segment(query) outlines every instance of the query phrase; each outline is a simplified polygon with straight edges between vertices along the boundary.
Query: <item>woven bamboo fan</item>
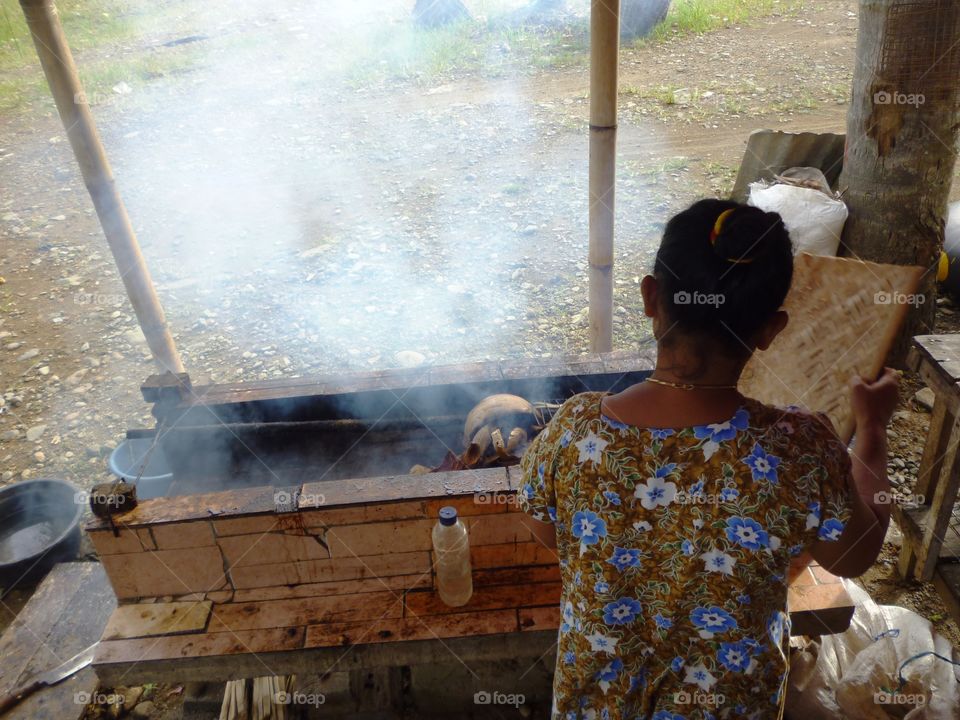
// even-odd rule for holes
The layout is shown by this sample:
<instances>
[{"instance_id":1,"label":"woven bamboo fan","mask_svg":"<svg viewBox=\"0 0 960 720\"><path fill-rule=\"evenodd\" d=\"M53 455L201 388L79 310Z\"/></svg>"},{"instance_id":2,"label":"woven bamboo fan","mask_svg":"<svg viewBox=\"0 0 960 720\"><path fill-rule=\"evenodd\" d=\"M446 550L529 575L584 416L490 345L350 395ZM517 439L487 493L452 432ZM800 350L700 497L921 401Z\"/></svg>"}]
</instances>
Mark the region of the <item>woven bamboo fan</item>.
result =
<instances>
[{"instance_id":1,"label":"woven bamboo fan","mask_svg":"<svg viewBox=\"0 0 960 720\"><path fill-rule=\"evenodd\" d=\"M880 372L919 285L923 271L922 267L879 264L850 259L801 254L796 256L793 282L785 303L790 319L787 327L767 350L755 353L745 368L740 381L741 392L766 403L780 406L795 405L828 414L843 441L848 442L855 430L849 401L849 383L852 376L876 377Z\"/></svg>"}]
</instances>

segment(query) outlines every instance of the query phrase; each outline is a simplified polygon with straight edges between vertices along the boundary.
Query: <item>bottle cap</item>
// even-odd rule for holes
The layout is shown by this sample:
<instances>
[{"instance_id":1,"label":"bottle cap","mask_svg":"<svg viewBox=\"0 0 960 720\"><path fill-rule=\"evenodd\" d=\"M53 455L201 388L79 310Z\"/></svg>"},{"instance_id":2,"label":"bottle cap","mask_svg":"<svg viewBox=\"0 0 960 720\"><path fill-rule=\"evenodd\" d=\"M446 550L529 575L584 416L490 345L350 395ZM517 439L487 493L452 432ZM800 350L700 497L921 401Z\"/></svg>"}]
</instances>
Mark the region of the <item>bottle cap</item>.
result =
<instances>
[{"instance_id":1,"label":"bottle cap","mask_svg":"<svg viewBox=\"0 0 960 720\"><path fill-rule=\"evenodd\" d=\"M451 526L457 523L457 511L455 507L450 506L446 506L440 509L439 514L440 523L445 526Z\"/></svg>"}]
</instances>

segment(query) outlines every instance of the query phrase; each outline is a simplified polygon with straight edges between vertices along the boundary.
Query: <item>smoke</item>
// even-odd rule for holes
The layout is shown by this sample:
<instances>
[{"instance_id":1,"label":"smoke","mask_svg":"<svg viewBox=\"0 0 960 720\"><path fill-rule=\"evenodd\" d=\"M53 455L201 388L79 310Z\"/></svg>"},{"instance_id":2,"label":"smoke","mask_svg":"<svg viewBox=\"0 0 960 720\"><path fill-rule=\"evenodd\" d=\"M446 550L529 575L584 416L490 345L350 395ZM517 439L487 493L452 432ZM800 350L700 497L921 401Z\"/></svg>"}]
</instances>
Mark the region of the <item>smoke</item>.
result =
<instances>
[{"instance_id":1,"label":"smoke","mask_svg":"<svg viewBox=\"0 0 960 720\"><path fill-rule=\"evenodd\" d=\"M409 2L294 3L283 6L244 1L195 5L174 35L155 25L144 29L160 62L170 53L193 52L194 70L133 88L124 126L108 139L115 170L190 372L230 380L238 372L297 374L321 368L392 367L400 350L419 352L428 361L456 361L544 351L523 345L543 303L544 280L569 277L575 261L582 268L586 258L586 131L562 132L562 117L539 89L536 75L514 70L502 76L504 48L475 40L483 24L459 35L419 31L412 27ZM444 52L471 72L429 73ZM487 3L470 8L491 15L515 10L522 2ZM177 45L180 36L199 40Z\"/></svg>"}]
</instances>

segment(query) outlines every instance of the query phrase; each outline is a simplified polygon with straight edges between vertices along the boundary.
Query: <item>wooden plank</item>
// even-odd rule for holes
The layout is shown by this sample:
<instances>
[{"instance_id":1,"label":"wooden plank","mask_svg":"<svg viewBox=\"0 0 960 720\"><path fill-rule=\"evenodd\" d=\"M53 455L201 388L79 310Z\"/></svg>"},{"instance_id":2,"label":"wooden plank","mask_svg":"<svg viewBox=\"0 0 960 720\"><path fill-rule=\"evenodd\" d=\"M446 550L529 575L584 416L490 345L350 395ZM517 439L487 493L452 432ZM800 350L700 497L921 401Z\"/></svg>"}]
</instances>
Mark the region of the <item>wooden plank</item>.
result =
<instances>
[{"instance_id":1,"label":"wooden plank","mask_svg":"<svg viewBox=\"0 0 960 720\"><path fill-rule=\"evenodd\" d=\"M220 550L216 547L202 547L189 549L171 550L105 556L101 559L115 593L119 599L130 599L213 591L229 587Z\"/></svg>"},{"instance_id":2,"label":"wooden plank","mask_svg":"<svg viewBox=\"0 0 960 720\"><path fill-rule=\"evenodd\" d=\"M917 482L915 488L915 494L924 496L926 505L932 498L931 487L936 481L940 477L944 458L948 448L950 438L956 424L956 417L950 412L942 396L935 396L934 404L927 436L919 467Z\"/></svg>"},{"instance_id":3,"label":"wooden plank","mask_svg":"<svg viewBox=\"0 0 960 720\"><path fill-rule=\"evenodd\" d=\"M273 513L275 509L275 489L267 486L193 495L165 497L139 501L137 507L114 518L119 526L129 528L151 526L156 524L189 520L207 520L219 517L233 517L259 513ZM86 530L107 530L111 527L107 521L95 518L86 523Z\"/></svg>"},{"instance_id":4,"label":"wooden plank","mask_svg":"<svg viewBox=\"0 0 960 720\"><path fill-rule=\"evenodd\" d=\"M331 555L322 529L317 528L314 533L302 534L289 534L281 532L269 532L218 538L217 543L227 564L231 569L246 566L273 563L287 563L300 561L328 559Z\"/></svg>"},{"instance_id":5,"label":"wooden plank","mask_svg":"<svg viewBox=\"0 0 960 720\"><path fill-rule=\"evenodd\" d=\"M461 608L451 608L445 604L433 589L408 591L405 596L405 617L418 616L434 616L459 611L474 611L554 605L559 605L561 586L559 582L547 583L476 587L470 600Z\"/></svg>"},{"instance_id":6,"label":"wooden plank","mask_svg":"<svg viewBox=\"0 0 960 720\"><path fill-rule=\"evenodd\" d=\"M375 389L401 389L406 387L425 384L431 368L398 368L311 377L251 381L229 384L217 384L195 387L194 392L181 403L180 408L202 405L208 406L294 397L306 397L348 394ZM459 375L470 374L471 369L460 371Z\"/></svg>"},{"instance_id":7,"label":"wooden plank","mask_svg":"<svg viewBox=\"0 0 960 720\"><path fill-rule=\"evenodd\" d=\"M895 504L893 508L894 516L904 535L904 542L917 547L922 543L923 533L928 518L932 512L929 507L907 508ZM954 562L960 561L960 536L951 526L944 534L939 559Z\"/></svg>"},{"instance_id":8,"label":"wooden plank","mask_svg":"<svg viewBox=\"0 0 960 720\"><path fill-rule=\"evenodd\" d=\"M423 516L435 521L439 518L439 511L442 507L451 506L457 510L458 515L465 518L480 515L486 515L506 513L511 507L516 505L516 493L507 486L496 492L480 492L467 496L460 496L437 498L425 502Z\"/></svg>"},{"instance_id":9,"label":"wooden plank","mask_svg":"<svg viewBox=\"0 0 960 720\"><path fill-rule=\"evenodd\" d=\"M349 506L406 500L417 501L459 496L470 497L479 492L492 492L503 491L508 488L506 470L502 468L490 468L419 475L404 475L312 482L305 483L302 489L303 496L324 496L323 507Z\"/></svg>"},{"instance_id":10,"label":"wooden plank","mask_svg":"<svg viewBox=\"0 0 960 720\"><path fill-rule=\"evenodd\" d=\"M433 517L427 510L428 501L416 500L405 500L390 502L382 502L353 506L326 506L325 496L302 494L300 504L301 510L298 514L304 528L325 527L417 519ZM316 506L313 510L311 503Z\"/></svg>"},{"instance_id":11,"label":"wooden plank","mask_svg":"<svg viewBox=\"0 0 960 720\"><path fill-rule=\"evenodd\" d=\"M476 384L494 383L509 379L527 380L552 379L570 372L584 374L586 368L599 368L601 362L606 372L651 371L655 364L654 349L644 348L639 350L614 352L603 355L591 355L544 359L513 359L501 361L482 361L443 366L406 369L400 368L311 377L254 381L196 386L179 407L182 412L197 406L215 406L293 398L309 398L355 394L380 390L402 391L412 387Z\"/></svg>"},{"instance_id":12,"label":"wooden plank","mask_svg":"<svg viewBox=\"0 0 960 720\"><path fill-rule=\"evenodd\" d=\"M522 608L518 610L519 616L519 625L522 632L529 632L547 630L555 630L559 628L561 617L561 611L559 605L554 606L526 608Z\"/></svg>"},{"instance_id":13,"label":"wooden plank","mask_svg":"<svg viewBox=\"0 0 960 720\"><path fill-rule=\"evenodd\" d=\"M479 612L455 613L433 617L396 618L357 623L334 623L308 626L305 647L347 646L371 643L387 643L416 640L443 639L457 637L472 637L502 633L512 633L518 630L517 611L512 609Z\"/></svg>"},{"instance_id":14,"label":"wooden plank","mask_svg":"<svg viewBox=\"0 0 960 720\"><path fill-rule=\"evenodd\" d=\"M431 386L459 386L465 383L473 383L496 382L503 379L498 362L494 361L483 361L462 365L454 365L431 367L428 372L427 381Z\"/></svg>"},{"instance_id":15,"label":"wooden plank","mask_svg":"<svg viewBox=\"0 0 960 720\"><path fill-rule=\"evenodd\" d=\"M297 627L328 622L343 622L398 617L403 615L403 595L398 592L386 591L337 596L285 599L243 603L230 603L214 606L209 625L210 632L231 632L271 628Z\"/></svg>"},{"instance_id":16,"label":"wooden plank","mask_svg":"<svg viewBox=\"0 0 960 720\"><path fill-rule=\"evenodd\" d=\"M934 396L933 411L930 418L930 425L924 445L914 493L924 497L923 507L930 508L935 494L930 490L935 487L943 472L944 459L948 451L950 438L955 431L957 424L956 416L950 408L950 404L942 393ZM911 535L905 536L897 562L897 568L901 577L912 578L917 575L920 545L924 537ZM912 347L911 352L917 355L916 349ZM921 363L926 365L926 359Z\"/></svg>"},{"instance_id":17,"label":"wooden plank","mask_svg":"<svg viewBox=\"0 0 960 720\"><path fill-rule=\"evenodd\" d=\"M308 513L295 512L287 513L274 513L267 512L257 515L244 515L239 517L218 519L212 521L215 537L221 537L269 532L278 532L302 530L304 526L304 519Z\"/></svg>"},{"instance_id":18,"label":"wooden plank","mask_svg":"<svg viewBox=\"0 0 960 720\"><path fill-rule=\"evenodd\" d=\"M960 334L956 333L949 334L917 336L913 338L914 345L920 352L945 380L950 383L960 382Z\"/></svg>"},{"instance_id":19,"label":"wooden plank","mask_svg":"<svg viewBox=\"0 0 960 720\"><path fill-rule=\"evenodd\" d=\"M280 585L289 585L416 574L431 573L430 552L411 552L380 556L353 557L285 563L272 563L231 568L228 573L233 587L239 590Z\"/></svg>"},{"instance_id":20,"label":"wooden plank","mask_svg":"<svg viewBox=\"0 0 960 720\"><path fill-rule=\"evenodd\" d=\"M471 498L477 493L506 492L509 486L505 467L481 469L423 475L402 475L304 483L300 490L301 510L316 510L299 519L297 513L277 513L275 501L277 491L271 487L248 488L195 495L159 498L140 502L136 508L115 518L119 527L128 529L154 527L160 524L212 519L217 535L235 534L252 531L230 527L241 519L251 519L250 527L282 529L289 526L282 523L309 523L308 526L326 524L325 515L335 508L409 502L416 504L399 509L403 518L423 502L433 499ZM86 525L88 532L110 530L109 523L95 518ZM131 552L139 549L137 543L132 539L114 552ZM330 513L331 524L337 524L340 519Z\"/></svg>"},{"instance_id":21,"label":"wooden plank","mask_svg":"<svg viewBox=\"0 0 960 720\"><path fill-rule=\"evenodd\" d=\"M548 547L535 540L530 542L497 544L481 546L470 546L471 560L473 569L517 567L540 565L558 565L559 557L556 550Z\"/></svg>"},{"instance_id":22,"label":"wooden plank","mask_svg":"<svg viewBox=\"0 0 960 720\"><path fill-rule=\"evenodd\" d=\"M473 584L474 588L505 585L513 585L527 583L548 583L561 581L559 565L544 566L489 569L474 569L473 574Z\"/></svg>"},{"instance_id":23,"label":"wooden plank","mask_svg":"<svg viewBox=\"0 0 960 720\"><path fill-rule=\"evenodd\" d=\"M950 414L956 416L960 413L960 392L958 392L957 384L947 380L934 364L929 362L921 362L918 372L921 380L934 391L935 397L941 397L945 403Z\"/></svg>"},{"instance_id":24,"label":"wooden plank","mask_svg":"<svg viewBox=\"0 0 960 720\"><path fill-rule=\"evenodd\" d=\"M854 611L854 606L843 584L839 582L810 585L791 585L788 592L788 610L791 616L791 635L816 635L833 634L844 631L848 627Z\"/></svg>"},{"instance_id":25,"label":"wooden plank","mask_svg":"<svg viewBox=\"0 0 960 720\"><path fill-rule=\"evenodd\" d=\"M960 488L960 427L954 423L939 476L933 488L933 497L929 503L930 507L923 530L923 538L919 546L914 548L917 558L915 577L926 582L931 580L940 554Z\"/></svg>"},{"instance_id":26,"label":"wooden plank","mask_svg":"<svg viewBox=\"0 0 960 720\"><path fill-rule=\"evenodd\" d=\"M230 602L241 603L280 599L338 596L368 592L381 592L385 590L399 591L419 587L430 587L433 581L431 573L427 571L422 573L385 577L293 585L273 586L236 590L229 600L219 602Z\"/></svg>"},{"instance_id":27,"label":"wooden plank","mask_svg":"<svg viewBox=\"0 0 960 720\"><path fill-rule=\"evenodd\" d=\"M405 552L428 551L432 548L431 531L435 523L432 519L402 521L391 523L376 523L361 525L332 527L326 532L325 539L331 558L345 558L388 555L394 552L400 553Z\"/></svg>"},{"instance_id":28,"label":"wooden plank","mask_svg":"<svg viewBox=\"0 0 960 720\"><path fill-rule=\"evenodd\" d=\"M210 546L215 545L212 523L205 520L170 524L160 524L151 526L150 531L156 543L157 549L162 550L169 550Z\"/></svg>"},{"instance_id":29,"label":"wooden plank","mask_svg":"<svg viewBox=\"0 0 960 720\"><path fill-rule=\"evenodd\" d=\"M338 672L410 665L461 662L469 666L482 662L502 662L503 658L533 661L550 651L556 642L556 631L504 633L474 637L445 639L442 643L435 640L413 640L396 643L375 643L352 646L348 653L343 647L285 648L279 643L262 642L250 652L225 656L214 652L199 656L192 648L181 649L190 635L167 639L179 641L175 647L153 647L150 656L141 660L143 640L106 641L105 646L127 645L121 648L112 648L107 662L95 659L95 669L105 686L151 682L182 682L184 677L203 682L222 682L239 677L253 677L265 674L317 675L333 669ZM282 631L272 631L282 638Z\"/></svg>"},{"instance_id":30,"label":"wooden plank","mask_svg":"<svg viewBox=\"0 0 960 720\"><path fill-rule=\"evenodd\" d=\"M62 617L79 590L84 575L88 570L85 564L71 563L59 565L46 577L28 603L13 621L0 638L0 657L2 661L0 668L0 691L5 693L16 686L31 658L39 651L45 660L58 664L58 656L51 653L42 643L49 631L52 619Z\"/></svg>"},{"instance_id":31,"label":"wooden plank","mask_svg":"<svg viewBox=\"0 0 960 720\"><path fill-rule=\"evenodd\" d=\"M111 615L102 638L108 640L201 632L206 628L211 612L212 603L208 601L179 602L123 605L117 608Z\"/></svg>"},{"instance_id":32,"label":"wooden plank","mask_svg":"<svg viewBox=\"0 0 960 720\"><path fill-rule=\"evenodd\" d=\"M200 633L157 638L146 640L138 639L107 640L100 643L95 654L94 665L98 667L117 663L143 663L147 667L157 662L164 663L180 658L216 658L223 663L221 658L297 649L302 648L305 635L304 629L290 627L247 631ZM180 681L184 680L184 675L178 675ZM270 670L265 665L260 670Z\"/></svg>"},{"instance_id":33,"label":"wooden plank","mask_svg":"<svg viewBox=\"0 0 960 720\"><path fill-rule=\"evenodd\" d=\"M113 554L140 552L147 550L156 550L157 548L149 528L135 529L120 528L116 534L112 529L88 531L88 535L99 556Z\"/></svg>"},{"instance_id":34,"label":"wooden plank","mask_svg":"<svg viewBox=\"0 0 960 720\"><path fill-rule=\"evenodd\" d=\"M855 606L851 605L840 605L836 607L794 611L790 613L791 623L791 636L816 636L842 633L850 626Z\"/></svg>"},{"instance_id":35,"label":"wooden plank","mask_svg":"<svg viewBox=\"0 0 960 720\"><path fill-rule=\"evenodd\" d=\"M534 541L531 529L531 525L535 522L525 513L505 513L493 515L483 515L463 518L468 530L471 547L481 547L487 545L518 544Z\"/></svg>"},{"instance_id":36,"label":"wooden plank","mask_svg":"<svg viewBox=\"0 0 960 720\"><path fill-rule=\"evenodd\" d=\"M5 692L54 667L80 652L98 640L110 614L117 605L100 563L59 563L48 574L24 608L0 639L0 688ZM74 720L83 714L84 707L75 702L76 693L93 693L99 685L94 670L88 667L54 686L41 689L4 715L4 720Z\"/></svg>"},{"instance_id":37,"label":"wooden plank","mask_svg":"<svg viewBox=\"0 0 960 720\"><path fill-rule=\"evenodd\" d=\"M943 541L957 493L957 440L958 428L956 415L960 393L956 381L960 366L954 368L940 366L946 349L949 355L960 358L960 338L953 338L944 343L932 336L917 337L910 358L922 376L928 378L935 393L934 405L914 492L924 497L924 523L920 523L919 515L913 514L901 549L898 560L898 569L902 577L928 580L932 577L938 558L944 554Z\"/></svg>"}]
</instances>

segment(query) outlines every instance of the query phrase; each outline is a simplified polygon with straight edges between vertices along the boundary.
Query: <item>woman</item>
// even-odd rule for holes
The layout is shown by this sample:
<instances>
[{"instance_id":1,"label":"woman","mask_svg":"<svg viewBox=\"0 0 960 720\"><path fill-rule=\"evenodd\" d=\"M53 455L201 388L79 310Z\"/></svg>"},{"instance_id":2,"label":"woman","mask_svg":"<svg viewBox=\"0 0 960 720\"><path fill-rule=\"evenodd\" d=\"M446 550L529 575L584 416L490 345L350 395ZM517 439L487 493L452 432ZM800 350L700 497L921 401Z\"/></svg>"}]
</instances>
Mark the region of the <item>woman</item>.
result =
<instances>
[{"instance_id":1,"label":"woman","mask_svg":"<svg viewBox=\"0 0 960 720\"><path fill-rule=\"evenodd\" d=\"M558 548L563 584L553 717L670 720L720 718L776 718L781 714L788 661L787 580L791 566L811 556L830 572L849 577L861 574L877 559L889 520L889 507L874 500L887 489L885 427L897 403L897 375L888 368L877 382L854 378L851 391L857 427L853 453L840 442L826 417L766 405L740 395L736 383L753 351L767 348L789 320L781 307L790 285L793 267L790 237L778 215L728 201L702 200L671 219L665 230L652 275L644 278L640 290L658 344L657 365L650 378L615 395L584 393L569 399L524 455L521 506L537 520L536 536Z\"/></svg>"}]
</instances>

